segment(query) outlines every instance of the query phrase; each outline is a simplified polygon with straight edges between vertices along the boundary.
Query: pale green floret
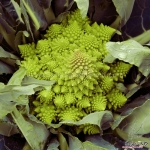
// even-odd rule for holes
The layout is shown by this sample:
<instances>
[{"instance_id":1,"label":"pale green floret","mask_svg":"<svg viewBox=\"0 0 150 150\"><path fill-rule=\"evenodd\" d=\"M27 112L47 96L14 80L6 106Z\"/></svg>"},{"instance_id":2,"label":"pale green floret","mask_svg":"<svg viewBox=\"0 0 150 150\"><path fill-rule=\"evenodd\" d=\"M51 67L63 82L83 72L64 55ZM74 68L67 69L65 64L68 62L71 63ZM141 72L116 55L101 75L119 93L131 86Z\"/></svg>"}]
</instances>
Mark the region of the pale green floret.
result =
<instances>
[{"instance_id":1,"label":"pale green floret","mask_svg":"<svg viewBox=\"0 0 150 150\"><path fill-rule=\"evenodd\" d=\"M73 22L73 23L66 27L62 33L62 34L66 39L67 37L70 43L76 42L74 41L79 39L82 34L83 36L83 33L81 29L76 21Z\"/></svg>"},{"instance_id":2,"label":"pale green floret","mask_svg":"<svg viewBox=\"0 0 150 150\"><path fill-rule=\"evenodd\" d=\"M55 108L51 106L46 105L42 105L44 106L41 106L39 110L41 111L39 112L38 112L37 116L39 119L40 120L45 123L47 124L51 124L51 122L55 119L56 115L55 116L56 113Z\"/></svg>"},{"instance_id":3,"label":"pale green floret","mask_svg":"<svg viewBox=\"0 0 150 150\"><path fill-rule=\"evenodd\" d=\"M62 33L63 27L61 25L57 24L52 24L48 29L46 32L47 33L43 36L46 38L51 39L57 38L59 34L60 35Z\"/></svg>"},{"instance_id":4,"label":"pale green floret","mask_svg":"<svg viewBox=\"0 0 150 150\"><path fill-rule=\"evenodd\" d=\"M95 95L91 100L91 109L93 112L98 111L102 111L106 109L107 101L106 97L101 94L97 95Z\"/></svg>"},{"instance_id":5,"label":"pale green floret","mask_svg":"<svg viewBox=\"0 0 150 150\"><path fill-rule=\"evenodd\" d=\"M84 115L84 113L79 109L72 106L70 107L66 107L65 109L61 110L59 114L58 115L60 121L67 121L65 120L72 121L79 121Z\"/></svg>"},{"instance_id":6,"label":"pale green floret","mask_svg":"<svg viewBox=\"0 0 150 150\"><path fill-rule=\"evenodd\" d=\"M31 57L29 58L34 58L36 56L35 53L35 43L33 43L29 44L19 45L18 47L20 51L22 58L24 58L25 59Z\"/></svg>"},{"instance_id":7,"label":"pale green floret","mask_svg":"<svg viewBox=\"0 0 150 150\"><path fill-rule=\"evenodd\" d=\"M79 134L82 130L84 134L86 134L91 135L100 133L100 129L97 125L91 124L82 124L84 125L80 125L79 127L76 127L76 133Z\"/></svg>"},{"instance_id":8,"label":"pale green floret","mask_svg":"<svg viewBox=\"0 0 150 150\"><path fill-rule=\"evenodd\" d=\"M110 40L112 36L116 31L117 30L108 26L104 25L101 23L99 27L100 35L99 35L102 40L105 41L110 41Z\"/></svg>"},{"instance_id":9,"label":"pale green floret","mask_svg":"<svg viewBox=\"0 0 150 150\"><path fill-rule=\"evenodd\" d=\"M80 27L82 27L86 24L84 23L88 23L89 25L90 22L88 17L84 17L84 18L81 16L80 9L75 10L73 13L72 11L70 15L68 15L67 20L68 18L68 23L71 24L75 21L77 21Z\"/></svg>"},{"instance_id":10,"label":"pale green floret","mask_svg":"<svg viewBox=\"0 0 150 150\"><path fill-rule=\"evenodd\" d=\"M54 53L52 52L56 52L62 54L63 52L68 50L69 48L69 44L70 46L69 41L67 38L62 37L60 38L55 39L51 42L52 54Z\"/></svg>"},{"instance_id":11,"label":"pale green floret","mask_svg":"<svg viewBox=\"0 0 150 150\"><path fill-rule=\"evenodd\" d=\"M110 93L108 93L106 97L107 97L108 101L108 105L107 105L109 109L113 109L116 110L117 108L121 108L127 101L127 97L126 99L125 95L121 94L123 93L121 92L117 89L113 89Z\"/></svg>"},{"instance_id":12,"label":"pale green floret","mask_svg":"<svg viewBox=\"0 0 150 150\"><path fill-rule=\"evenodd\" d=\"M113 78L110 76L105 76L101 77L101 79L100 85L101 89L105 92L103 93L107 93L113 88L114 84Z\"/></svg>"},{"instance_id":13,"label":"pale green floret","mask_svg":"<svg viewBox=\"0 0 150 150\"><path fill-rule=\"evenodd\" d=\"M64 95L65 101L67 105L74 104L76 100L75 95L72 93L67 93Z\"/></svg>"},{"instance_id":14,"label":"pale green floret","mask_svg":"<svg viewBox=\"0 0 150 150\"><path fill-rule=\"evenodd\" d=\"M35 59L27 58L26 60L22 61L21 65L20 66L25 68L27 72L27 75L33 77L38 78L39 75L38 74L41 68L41 64L40 66L39 61L37 57L33 58Z\"/></svg>"},{"instance_id":15,"label":"pale green floret","mask_svg":"<svg viewBox=\"0 0 150 150\"><path fill-rule=\"evenodd\" d=\"M55 73L53 73L48 70L44 70L43 72L43 70L39 72L39 76L38 79L41 80L46 80L50 81L54 74Z\"/></svg>"},{"instance_id":16,"label":"pale green floret","mask_svg":"<svg viewBox=\"0 0 150 150\"><path fill-rule=\"evenodd\" d=\"M45 40L39 40L37 43L36 48L36 52L39 56L41 58L43 56L52 54L51 53L51 49L49 44L49 40L43 39Z\"/></svg>"},{"instance_id":17,"label":"pale green floret","mask_svg":"<svg viewBox=\"0 0 150 150\"><path fill-rule=\"evenodd\" d=\"M49 104L51 102L54 95L54 92L50 90L43 90L39 92L37 98L40 99L40 102L43 103Z\"/></svg>"},{"instance_id":18,"label":"pale green floret","mask_svg":"<svg viewBox=\"0 0 150 150\"><path fill-rule=\"evenodd\" d=\"M54 103L57 108L64 108L66 106L66 102L64 96L65 95L56 95L54 99Z\"/></svg>"},{"instance_id":19,"label":"pale green floret","mask_svg":"<svg viewBox=\"0 0 150 150\"><path fill-rule=\"evenodd\" d=\"M34 95L35 99L33 101L33 110L34 114L38 119L47 124L54 123L58 123L61 121L78 121L88 114L94 112L107 110L105 108L115 110L123 106L128 99L115 87L116 83L123 82L132 65L126 63L118 60L112 64L107 64L102 61L108 53L106 46L106 42L109 41L116 30L108 26L101 24L94 23L90 26L88 18L82 18L79 10L76 10L67 16L60 25L54 24L49 27L44 36L45 38L38 41L37 44L26 44L18 46L21 54L24 59L21 63L20 67L24 67L26 70L26 75L41 80L55 81L55 83L50 90L43 90L38 92ZM100 132L98 126L88 124L80 127L78 133L81 129L86 134L95 134Z\"/></svg>"},{"instance_id":20,"label":"pale green floret","mask_svg":"<svg viewBox=\"0 0 150 150\"><path fill-rule=\"evenodd\" d=\"M116 63L111 65L110 72L111 72L113 76L115 81L119 81L123 82L124 77L126 76L132 66L131 64L128 64L124 62L120 61Z\"/></svg>"},{"instance_id":21,"label":"pale green floret","mask_svg":"<svg viewBox=\"0 0 150 150\"><path fill-rule=\"evenodd\" d=\"M90 102L89 97L83 97L83 98L76 101L76 106L80 108L86 108L91 106Z\"/></svg>"}]
</instances>

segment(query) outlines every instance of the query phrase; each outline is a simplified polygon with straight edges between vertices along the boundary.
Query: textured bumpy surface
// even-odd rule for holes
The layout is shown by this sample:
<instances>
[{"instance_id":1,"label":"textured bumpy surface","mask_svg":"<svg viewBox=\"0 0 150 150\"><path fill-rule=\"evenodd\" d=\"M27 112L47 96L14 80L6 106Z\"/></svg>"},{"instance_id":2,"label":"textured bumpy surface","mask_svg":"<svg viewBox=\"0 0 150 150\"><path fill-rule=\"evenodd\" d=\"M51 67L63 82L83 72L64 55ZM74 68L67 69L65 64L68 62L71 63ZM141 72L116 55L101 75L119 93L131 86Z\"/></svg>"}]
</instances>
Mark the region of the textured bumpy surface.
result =
<instances>
[{"instance_id":1,"label":"textured bumpy surface","mask_svg":"<svg viewBox=\"0 0 150 150\"><path fill-rule=\"evenodd\" d=\"M127 99L122 92L116 89L116 84L124 81L124 77L126 76L132 65L123 62L118 60L110 65L103 62L104 57L108 54L105 44L109 41L116 30L108 26L102 24L98 25L97 22L91 25L88 18L82 18L78 9L68 15L66 19L60 24L54 24L49 27L44 36L44 39L39 40L36 45L35 43L29 44L19 45L20 52L23 59L20 66L25 68L27 72L27 75L41 80L54 80L57 82L52 86L51 90L43 90L38 92L34 95L33 108L32 113L40 120L46 124L57 123L60 121L76 121L80 120L85 116L90 113L98 111L103 111L107 109L115 110L121 107L126 103ZM85 134L95 134L100 132L98 126L89 124L79 126L78 132L82 130Z\"/></svg>"}]
</instances>

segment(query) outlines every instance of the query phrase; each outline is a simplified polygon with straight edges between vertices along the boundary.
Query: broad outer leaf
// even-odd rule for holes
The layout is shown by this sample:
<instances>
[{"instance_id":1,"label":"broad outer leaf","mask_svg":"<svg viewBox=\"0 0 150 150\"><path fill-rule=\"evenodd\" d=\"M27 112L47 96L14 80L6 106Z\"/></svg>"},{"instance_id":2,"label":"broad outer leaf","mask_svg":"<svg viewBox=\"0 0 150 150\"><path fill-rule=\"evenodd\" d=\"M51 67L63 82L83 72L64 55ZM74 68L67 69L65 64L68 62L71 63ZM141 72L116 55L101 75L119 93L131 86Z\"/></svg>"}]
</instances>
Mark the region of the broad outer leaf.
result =
<instances>
[{"instance_id":1,"label":"broad outer leaf","mask_svg":"<svg viewBox=\"0 0 150 150\"><path fill-rule=\"evenodd\" d=\"M81 142L78 138L74 136L69 132L68 132L61 128L59 128L58 131L52 131L57 133L54 134L58 134L58 136L60 144L61 144L63 145L59 148L61 149L62 146L62 150L107 150L109 149L104 148L99 145L98 146L89 141ZM65 138L64 137L62 133L67 134L65 135L69 135L68 136L69 149L68 149L68 145ZM61 139L59 138L60 136L61 138Z\"/></svg>"},{"instance_id":2,"label":"broad outer leaf","mask_svg":"<svg viewBox=\"0 0 150 150\"><path fill-rule=\"evenodd\" d=\"M91 113L83 118L79 121L78 122L68 121L63 121L58 124L51 124L50 127L58 128L59 127L63 124L68 124L66 125L72 124L70 125L75 125L79 126L78 125L86 124L90 123L88 124L94 124L99 126L100 128L101 134L102 132L102 130L108 129L110 127L110 123L113 122L113 118L112 113L111 111L106 111L108 110L104 111Z\"/></svg>"},{"instance_id":3,"label":"broad outer leaf","mask_svg":"<svg viewBox=\"0 0 150 150\"><path fill-rule=\"evenodd\" d=\"M138 36L143 33L149 30L150 28L150 16L149 18L150 10L150 5L149 0L135 0L131 15L126 24L122 27L121 31L122 33L121 38L120 36L118 40L117 38L117 42L119 40L125 40ZM143 35L143 38L148 38L150 39L149 35L144 37ZM125 2L126 1L122 1L121 2L121 3ZM115 35L116 39L118 35ZM125 0L128 1L130 0Z\"/></svg>"},{"instance_id":4,"label":"broad outer leaf","mask_svg":"<svg viewBox=\"0 0 150 150\"><path fill-rule=\"evenodd\" d=\"M51 88L51 84L52 85L56 82L54 81L39 80L31 77L26 76L25 77L22 82L23 87L24 86L31 85L37 85L42 86L47 89Z\"/></svg>"},{"instance_id":5,"label":"broad outer leaf","mask_svg":"<svg viewBox=\"0 0 150 150\"><path fill-rule=\"evenodd\" d=\"M21 67L13 74L13 75L11 79L9 81L7 85L21 85L22 81L26 74L26 72L25 68Z\"/></svg>"},{"instance_id":6,"label":"broad outer leaf","mask_svg":"<svg viewBox=\"0 0 150 150\"><path fill-rule=\"evenodd\" d=\"M112 0L116 8L117 13L118 13L121 18L121 26L125 25L128 20L129 19L133 8L134 2L136 0L126 0L122 1L118 0Z\"/></svg>"},{"instance_id":7,"label":"broad outer leaf","mask_svg":"<svg viewBox=\"0 0 150 150\"><path fill-rule=\"evenodd\" d=\"M113 23L116 19L118 15L118 12L117 14L116 9L113 2L111 1L113 0L90 0L89 3L89 7L88 14L90 18L91 21L94 22L96 21L98 24L102 23L106 25L109 25Z\"/></svg>"},{"instance_id":8,"label":"broad outer leaf","mask_svg":"<svg viewBox=\"0 0 150 150\"><path fill-rule=\"evenodd\" d=\"M121 124L119 123L123 123L121 122L130 115L131 115L133 111L139 107L140 107L146 102L149 97L150 99L150 95L149 94L145 96L141 96L133 100L134 101L130 103L125 105L120 109L117 111L121 113L122 114L113 113L114 121L115 122L111 123L111 126L112 130L113 130Z\"/></svg>"},{"instance_id":9,"label":"broad outer leaf","mask_svg":"<svg viewBox=\"0 0 150 150\"><path fill-rule=\"evenodd\" d=\"M69 138L69 150L109 150L106 148L101 147L103 146L98 145L98 146L91 142L87 141L86 141L82 143L78 138L68 134Z\"/></svg>"},{"instance_id":10,"label":"broad outer leaf","mask_svg":"<svg viewBox=\"0 0 150 150\"><path fill-rule=\"evenodd\" d=\"M147 148L150 149L150 143L149 145L150 141L150 138L144 137L143 137L140 135L135 136L135 134L132 138L129 134L128 136L128 133L125 132L119 128L118 128L114 131L118 134L116 135L120 137L120 138L125 140L130 143L139 143L137 142L142 143L142 146Z\"/></svg>"},{"instance_id":11,"label":"broad outer leaf","mask_svg":"<svg viewBox=\"0 0 150 150\"><path fill-rule=\"evenodd\" d=\"M143 105L138 107L139 108L135 108L131 114L123 120L119 126L122 130L129 134L129 135L135 137L133 136L140 134L138 135L150 133L150 121L149 123L150 117L150 99L148 99Z\"/></svg>"},{"instance_id":12,"label":"broad outer leaf","mask_svg":"<svg viewBox=\"0 0 150 150\"><path fill-rule=\"evenodd\" d=\"M13 124L9 122L1 122L0 125L0 134L2 135L9 136L19 133L19 131L16 125Z\"/></svg>"},{"instance_id":13,"label":"broad outer leaf","mask_svg":"<svg viewBox=\"0 0 150 150\"><path fill-rule=\"evenodd\" d=\"M41 150L43 149L48 136L49 136L49 132L48 131L44 125L33 122L24 118L19 111L15 108L11 114L12 116L15 121L15 122L21 131L27 141L33 150L35 149L36 150Z\"/></svg>"},{"instance_id":14,"label":"broad outer leaf","mask_svg":"<svg viewBox=\"0 0 150 150\"><path fill-rule=\"evenodd\" d=\"M117 58L125 62L127 62L136 66L139 67L140 72L145 76L149 76L148 75L150 72L150 49L146 47L144 47L140 44L137 42L133 40L127 40L129 41L117 42L109 42L106 44L107 50L108 50L110 54L107 55L111 55L115 58ZM106 59L105 57L104 62L109 62L109 60L106 55Z\"/></svg>"},{"instance_id":15,"label":"broad outer leaf","mask_svg":"<svg viewBox=\"0 0 150 150\"><path fill-rule=\"evenodd\" d=\"M16 59L20 59L18 57L6 51L0 46L0 57L7 58Z\"/></svg>"},{"instance_id":16,"label":"broad outer leaf","mask_svg":"<svg viewBox=\"0 0 150 150\"><path fill-rule=\"evenodd\" d=\"M90 141L91 143L95 145L100 146L109 150L115 150L117 149L113 146L115 145L112 145L108 142L103 139L100 135L90 135L86 136L86 141Z\"/></svg>"},{"instance_id":17,"label":"broad outer leaf","mask_svg":"<svg viewBox=\"0 0 150 150\"><path fill-rule=\"evenodd\" d=\"M15 106L18 105L28 105L28 97L26 96L34 94L35 92L40 90L44 88L50 88L51 86L54 82L52 81L47 81L43 82L38 80L36 80L36 83L33 79L34 83L33 85L31 80L30 79L31 83L23 82L26 84L24 85L20 85L21 80L24 75L23 70L20 71L22 72L17 72L14 76L17 78L18 75L19 81L16 81L12 76L12 78L9 83L9 85L3 85L2 83L3 88L0 89L0 103L1 101L0 110L0 119L1 119L7 115L9 113L13 111Z\"/></svg>"}]
</instances>

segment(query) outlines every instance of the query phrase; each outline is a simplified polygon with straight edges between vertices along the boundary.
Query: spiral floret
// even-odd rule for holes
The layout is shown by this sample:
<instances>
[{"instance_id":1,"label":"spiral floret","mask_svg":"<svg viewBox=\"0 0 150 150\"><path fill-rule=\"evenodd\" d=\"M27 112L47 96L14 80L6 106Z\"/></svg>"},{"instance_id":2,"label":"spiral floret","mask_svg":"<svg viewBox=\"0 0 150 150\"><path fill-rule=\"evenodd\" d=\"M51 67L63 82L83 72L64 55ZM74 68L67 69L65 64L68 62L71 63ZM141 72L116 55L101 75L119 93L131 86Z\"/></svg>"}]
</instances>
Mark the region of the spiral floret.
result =
<instances>
[{"instance_id":1,"label":"spiral floret","mask_svg":"<svg viewBox=\"0 0 150 150\"><path fill-rule=\"evenodd\" d=\"M93 112L98 111L102 111L106 109L107 101L106 97L101 94L94 96L91 101L91 109Z\"/></svg>"},{"instance_id":2,"label":"spiral floret","mask_svg":"<svg viewBox=\"0 0 150 150\"><path fill-rule=\"evenodd\" d=\"M46 32L47 33L43 36L48 39L53 39L58 37L58 34L59 36L62 32L63 28L61 25L57 24L52 24L48 29Z\"/></svg>"},{"instance_id":3,"label":"spiral floret","mask_svg":"<svg viewBox=\"0 0 150 150\"><path fill-rule=\"evenodd\" d=\"M50 55L51 51L50 45L49 44L49 40L45 39L43 40L39 40L37 43L36 48L36 52L39 56L40 57L47 55Z\"/></svg>"},{"instance_id":4,"label":"spiral floret","mask_svg":"<svg viewBox=\"0 0 150 150\"><path fill-rule=\"evenodd\" d=\"M34 58L36 56L35 51L35 43L30 43L32 44L28 43L30 44L19 45L18 47L20 51L22 58L24 58L25 59L31 57L29 58Z\"/></svg>"},{"instance_id":5,"label":"spiral floret","mask_svg":"<svg viewBox=\"0 0 150 150\"><path fill-rule=\"evenodd\" d=\"M43 90L39 92L37 98L40 99L40 102L43 103L49 104L51 102L54 95L54 92L50 90Z\"/></svg>"},{"instance_id":6,"label":"spiral floret","mask_svg":"<svg viewBox=\"0 0 150 150\"><path fill-rule=\"evenodd\" d=\"M117 89L113 89L110 93L109 92L107 96L106 96L108 101L108 105L107 105L109 109L113 109L116 110L117 108L121 108L127 101L127 99L123 93Z\"/></svg>"},{"instance_id":7,"label":"spiral floret","mask_svg":"<svg viewBox=\"0 0 150 150\"><path fill-rule=\"evenodd\" d=\"M123 82L124 80L124 76L125 78L127 74L132 66L133 65L120 61L119 61L116 63L111 65L110 71L114 78L114 80Z\"/></svg>"},{"instance_id":8,"label":"spiral floret","mask_svg":"<svg viewBox=\"0 0 150 150\"><path fill-rule=\"evenodd\" d=\"M76 129L77 134L79 134L82 130L84 134L86 134L91 135L100 133L100 127L99 129L98 125L90 124L84 124L82 125L81 125L78 127Z\"/></svg>"},{"instance_id":9,"label":"spiral floret","mask_svg":"<svg viewBox=\"0 0 150 150\"><path fill-rule=\"evenodd\" d=\"M27 58L24 62L23 60L20 66L25 68L26 70L26 74L29 76L33 77L38 78L39 74L38 74L41 68L41 64L40 66L39 61L37 57L33 58L35 59Z\"/></svg>"},{"instance_id":10,"label":"spiral floret","mask_svg":"<svg viewBox=\"0 0 150 150\"><path fill-rule=\"evenodd\" d=\"M76 21L73 22L73 23L66 27L64 31L63 30L62 35L66 38L68 38L69 42L72 43L80 37L83 33L81 29Z\"/></svg>"},{"instance_id":11,"label":"spiral floret","mask_svg":"<svg viewBox=\"0 0 150 150\"><path fill-rule=\"evenodd\" d=\"M72 106L70 107L66 107L68 108L64 109L61 111L60 112L58 115L60 121L67 121L65 120L72 121L79 121L84 115L84 113L80 110L79 109Z\"/></svg>"},{"instance_id":12,"label":"spiral floret","mask_svg":"<svg viewBox=\"0 0 150 150\"><path fill-rule=\"evenodd\" d=\"M40 118L38 119L45 123L48 124L50 124L55 118L56 111L55 111L54 107L46 105L43 105L40 109L39 107L39 111L37 115L36 114L37 118Z\"/></svg>"},{"instance_id":13,"label":"spiral floret","mask_svg":"<svg viewBox=\"0 0 150 150\"><path fill-rule=\"evenodd\" d=\"M68 18L68 23L71 24L75 21L77 21L80 27L82 27L86 24L84 23L90 23L89 18L87 17L82 17L80 10L80 9L75 10L74 12L71 12L70 16L69 14L67 20Z\"/></svg>"}]
</instances>

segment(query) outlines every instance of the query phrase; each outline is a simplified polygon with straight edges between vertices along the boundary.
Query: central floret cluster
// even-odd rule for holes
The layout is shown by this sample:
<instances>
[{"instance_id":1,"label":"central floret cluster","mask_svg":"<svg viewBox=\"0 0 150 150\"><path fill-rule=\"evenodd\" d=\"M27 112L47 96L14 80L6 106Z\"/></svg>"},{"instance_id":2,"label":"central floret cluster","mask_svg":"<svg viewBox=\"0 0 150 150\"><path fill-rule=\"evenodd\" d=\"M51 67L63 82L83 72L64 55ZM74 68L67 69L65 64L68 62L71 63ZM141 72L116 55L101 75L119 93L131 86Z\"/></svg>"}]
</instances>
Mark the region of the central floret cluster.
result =
<instances>
[{"instance_id":1,"label":"central floret cluster","mask_svg":"<svg viewBox=\"0 0 150 150\"><path fill-rule=\"evenodd\" d=\"M104 26L103 24L98 25L97 23L90 25L88 18L82 18L78 9L67 16L67 18L60 24L54 24L49 27L44 36L45 38L37 42L37 44L30 44L18 45L23 59L21 63L20 67L24 67L27 71L27 75L40 80L53 80L57 82L52 86L51 90L42 90L35 94L33 102L34 106L33 113L42 121L47 124L68 120L73 121L78 121L90 113L98 111L103 111L106 109L111 109L115 110L123 106L127 100L123 93L116 88L116 83L123 82L124 78L132 66L131 65L118 60L112 64L107 64L103 62L104 57L108 54L105 45L116 31L116 30L108 26ZM81 127L85 133L96 133L99 132L96 125L86 125Z\"/></svg>"}]
</instances>

